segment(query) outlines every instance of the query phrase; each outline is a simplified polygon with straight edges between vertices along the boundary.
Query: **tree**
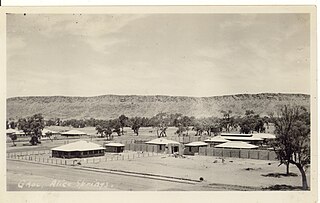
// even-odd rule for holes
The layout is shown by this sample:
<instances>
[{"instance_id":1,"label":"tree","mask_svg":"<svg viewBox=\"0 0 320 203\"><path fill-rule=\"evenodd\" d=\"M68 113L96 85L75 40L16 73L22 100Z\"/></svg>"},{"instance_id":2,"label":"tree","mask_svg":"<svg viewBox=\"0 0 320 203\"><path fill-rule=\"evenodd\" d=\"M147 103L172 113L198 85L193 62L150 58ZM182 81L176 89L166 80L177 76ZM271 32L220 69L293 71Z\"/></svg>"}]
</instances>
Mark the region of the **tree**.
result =
<instances>
[{"instance_id":1,"label":"tree","mask_svg":"<svg viewBox=\"0 0 320 203\"><path fill-rule=\"evenodd\" d=\"M234 116L231 116L232 112L233 111L229 110L227 111L221 111L223 117L220 119L219 120L219 124L220 128L224 128L226 132L230 132L230 129L236 127L236 124ZM216 127L218 126L216 125L215 125Z\"/></svg>"},{"instance_id":2,"label":"tree","mask_svg":"<svg viewBox=\"0 0 320 203\"><path fill-rule=\"evenodd\" d=\"M126 115L121 115L119 118L119 119L121 130L122 135L124 135L124 130L123 130L125 126L126 126L128 121L128 117L124 116Z\"/></svg>"},{"instance_id":3,"label":"tree","mask_svg":"<svg viewBox=\"0 0 320 203\"><path fill-rule=\"evenodd\" d=\"M142 121L143 120L138 117L134 117L136 118L132 118L131 121L132 125L131 128L138 137L139 134L139 130L141 126L142 122Z\"/></svg>"},{"instance_id":4,"label":"tree","mask_svg":"<svg viewBox=\"0 0 320 203\"><path fill-rule=\"evenodd\" d=\"M253 110L246 110L245 115L245 116L241 118L239 123L240 129L240 133L247 134L252 133L255 129L257 125L258 119L261 117L257 114L256 116ZM259 128L261 127L259 126L258 126Z\"/></svg>"},{"instance_id":5,"label":"tree","mask_svg":"<svg viewBox=\"0 0 320 203\"><path fill-rule=\"evenodd\" d=\"M10 137L13 143L13 146L16 146L15 142L17 139L17 135L15 133L11 133L13 134L10 134Z\"/></svg>"},{"instance_id":6,"label":"tree","mask_svg":"<svg viewBox=\"0 0 320 203\"><path fill-rule=\"evenodd\" d=\"M20 119L19 119L18 123L18 127L21 131L22 129L26 135L31 137L30 143L33 145L38 145L36 144L40 143L39 138L41 137L43 128L44 128L44 120L41 114L36 114L31 117Z\"/></svg>"},{"instance_id":7,"label":"tree","mask_svg":"<svg viewBox=\"0 0 320 203\"><path fill-rule=\"evenodd\" d=\"M276 138L273 144L274 149L281 164L286 164L286 172L289 176L289 165L292 164L296 166L299 170L302 176L302 187L305 191L308 188L306 175L305 171L310 163L310 115L308 111L303 107L299 106L293 106L295 107L285 105L279 110L277 118L274 119L275 126L275 130Z\"/></svg>"}]
</instances>

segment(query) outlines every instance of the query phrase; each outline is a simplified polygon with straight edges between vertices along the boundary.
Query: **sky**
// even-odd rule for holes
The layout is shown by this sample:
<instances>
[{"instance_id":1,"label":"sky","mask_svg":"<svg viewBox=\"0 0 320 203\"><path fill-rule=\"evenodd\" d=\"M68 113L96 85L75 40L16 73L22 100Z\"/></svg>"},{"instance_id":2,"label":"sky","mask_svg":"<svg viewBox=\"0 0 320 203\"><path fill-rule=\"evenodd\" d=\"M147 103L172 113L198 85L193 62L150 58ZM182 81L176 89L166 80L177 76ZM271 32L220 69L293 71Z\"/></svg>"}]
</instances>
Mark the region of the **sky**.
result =
<instances>
[{"instance_id":1,"label":"sky","mask_svg":"<svg viewBox=\"0 0 320 203\"><path fill-rule=\"evenodd\" d=\"M309 14L140 14L7 14L7 97L26 96L92 96L109 94L126 95L163 95L204 97L222 95L250 93L299 93L310 94L310 21Z\"/></svg>"}]
</instances>

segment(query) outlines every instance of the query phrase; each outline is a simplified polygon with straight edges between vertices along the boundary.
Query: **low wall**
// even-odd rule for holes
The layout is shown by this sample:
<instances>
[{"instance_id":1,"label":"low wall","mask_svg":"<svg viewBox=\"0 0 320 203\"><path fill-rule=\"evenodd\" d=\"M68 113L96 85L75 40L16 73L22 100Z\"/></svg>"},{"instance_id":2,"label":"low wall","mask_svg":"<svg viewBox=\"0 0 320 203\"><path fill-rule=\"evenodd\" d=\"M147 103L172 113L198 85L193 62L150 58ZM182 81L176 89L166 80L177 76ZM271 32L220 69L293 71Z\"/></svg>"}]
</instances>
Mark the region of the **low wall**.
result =
<instances>
[{"instance_id":1,"label":"low wall","mask_svg":"<svg viewBox=\"0 0 320 203\"><path fill-rule=\"evenodd\" d=\"M275 152L273 151L266 150L248 149L230 149L218 148L200 147L199 151L199 155L206 156L210 156L229 157L241 158L250 159L269 160L277 160L276 157L277 157Z\"/></svg>"}]
</instances>

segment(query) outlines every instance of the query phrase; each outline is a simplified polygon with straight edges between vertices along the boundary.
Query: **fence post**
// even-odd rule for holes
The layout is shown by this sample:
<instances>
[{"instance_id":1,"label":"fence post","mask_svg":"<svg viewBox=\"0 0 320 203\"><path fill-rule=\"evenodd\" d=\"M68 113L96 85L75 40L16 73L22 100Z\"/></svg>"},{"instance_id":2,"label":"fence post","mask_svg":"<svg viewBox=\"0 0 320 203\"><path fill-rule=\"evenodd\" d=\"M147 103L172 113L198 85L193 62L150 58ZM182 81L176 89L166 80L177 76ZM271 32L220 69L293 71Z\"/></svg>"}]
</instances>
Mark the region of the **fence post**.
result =
<instances>
[{"instance_id":1,"label":"fence post","mask_svg":"<svg viewBox=\"0 0 320 203\"><path fill-rule=\"evenodd\" d=\"M248 150L248 159L250 159L250 150Z\"/></svg>"},{"instance_id":2,"label":"fence post","mask_svg":"<svg viewBox=\"0 0 320 203\"><path fill-rule=\"evenodd\" d=\"M258 151L258 158L260 161L260 151Z\"/></svg>"},{"instance_id":3,"label":"fence post","mask_svg":"<svg viewBox=\"0 0 320 203\"><path fill-rule=\"evenodd\" d=\"M269 161L270 159L270 151L268 151L268 156L267 157Z\"/></svg>"}]
</instances>

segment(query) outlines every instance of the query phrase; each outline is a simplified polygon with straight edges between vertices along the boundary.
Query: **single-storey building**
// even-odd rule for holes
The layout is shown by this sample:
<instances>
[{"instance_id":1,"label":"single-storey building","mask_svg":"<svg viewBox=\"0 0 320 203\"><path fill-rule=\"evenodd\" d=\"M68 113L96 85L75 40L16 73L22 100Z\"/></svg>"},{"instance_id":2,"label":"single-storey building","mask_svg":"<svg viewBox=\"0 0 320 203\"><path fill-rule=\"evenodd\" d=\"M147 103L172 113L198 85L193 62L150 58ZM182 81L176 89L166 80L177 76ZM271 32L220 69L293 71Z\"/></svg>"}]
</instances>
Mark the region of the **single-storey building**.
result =
<instances>
[{"instance_id":1,"label":"single-storey building","mask_svg":"<svg viewBox=\"0 0 320 203\"><path fill-rule=\"evenodd\" d=\"M189 155L194 155L195 153L199 153L199 148L202 147L207 147L208 145L209 144L201 141L196 141L198 142L193 142L186 144L185 145L186 149L184 150L184 154Z\"/></svg>"},{"instance_id":2,"label":"single-storey building","mask_svg":"<svg viewBox=\"0 0 320 203\"><path fill-rule=\"evenodd\" d=\"M153 145L157 146L157 151L160 152L165 152L170 154L180 152L180 150L182 150L181 144L180 143L176 141L170 140L163 138L158 138L153 140L145 142L147 144Z\"/></svg>"},{"instance_id":3,"label":"single-storey building","mask_svg":"<svg viewBox=\"0 0 320 203\"><path fill-rule=\"evenodd\" d=\"M229 133L221 133L221 137L222 137L227 140L234 141L240 141L249 143L254 144L261 144L263 143L263 139L259 137L254 137L253 134L245 134Z\"/></svg>"},{"instance_id":4,"label":"single-storey building","mask_svg":"<svg viewBox=\"0 0 320 203\"><path fill-rule=\"evenodd\" d=\"M230 142L223 143L215 146L215 148L222 148L239 149L255 149L259 147L257 146L252 144L246 143L248 142L236 141L228 141Z\"/></svg>"},{"instance_id":5,"label":"single-storey building","mask_svg":"<svg viewBox=\"0 0 320 203\"><path fill-rule=\"evenodd\" d=\"M120 143L106 143L105 145L104 143L105 151L107 152L116 153L120 153L124 151L125 145Z\"/></svg>"},{"instance_id":6,"label":"single-storey building","mask_svg":"<svg viewBox=\"0 0 320 203\"><path fill-rule=\"evenodd\" d=\"M230 141L220 136L214 136L216 137L211 137L205 140L204 141L204 142L209 144L210 147L213 147L219 144L224 143Z\"/></svg>"},{"instance_id":7,"label":"single-storey building","mask_svg":"<svg viewBox=\"0 0 320 203\"><path fill-rule=\"evenodd\" d=\"M76 130L69 130L69 131L61 133L62 136L67 136L67 137L71 136L71 137L75 136L79 136L79 137L83 135L86 135L86 133Z\"/></svg>"},{"instance_id":8,"label":"single-storey building","mask_svg":"<svg viewBox=\"0 0 320 203\"><path fill-rule=\"evenodd\" d=\"M82 141L80 141L75 142L71 143L54 148L50 149L52 150L52 157L61 158L83 158L87 157L104 156L105 148L97 144L87 141L80 140Z\"/></svg>"}]
</instances>

